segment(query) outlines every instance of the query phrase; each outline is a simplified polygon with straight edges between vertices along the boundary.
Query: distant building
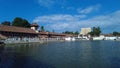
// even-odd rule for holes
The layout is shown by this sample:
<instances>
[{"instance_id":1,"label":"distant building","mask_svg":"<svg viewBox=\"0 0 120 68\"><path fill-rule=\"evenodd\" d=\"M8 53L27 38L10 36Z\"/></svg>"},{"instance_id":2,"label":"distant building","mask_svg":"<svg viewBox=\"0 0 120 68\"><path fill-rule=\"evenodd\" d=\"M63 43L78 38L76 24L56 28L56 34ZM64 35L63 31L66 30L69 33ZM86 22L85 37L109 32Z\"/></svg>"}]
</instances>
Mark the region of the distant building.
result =
<instances>
[{"instance_id":1,"label":"distant building","mask_svg":"<svg viewBox=\"0 0 120 68\"><path fill-rule=\"evenodd\" d=\"M87 33L91 32L91 28L81 28L81 30L78 36L78 38L85 39L87 40L90 39L91 36Z\"/></svg>"},{"instance_id":2,"label":"distant building","mask_svg":"<svg viewBox=\"0 0 120 68\"><path fill-rule=\"evenodd\" d=\"M38 34L38 30L37 30L39 26L37 23L32 23L31 25L31 29L35 30Z\"/></svg>"},{"instance_id":3,"label":"distant building","mask_svg":"<svg viewBox=\"0 0 120 68\"><path fill-rule=\"evenodd\" d=\"M91 28L81 28L80 35L88 35L89 32L91 32Z\"/></svg>"}]
</instances>

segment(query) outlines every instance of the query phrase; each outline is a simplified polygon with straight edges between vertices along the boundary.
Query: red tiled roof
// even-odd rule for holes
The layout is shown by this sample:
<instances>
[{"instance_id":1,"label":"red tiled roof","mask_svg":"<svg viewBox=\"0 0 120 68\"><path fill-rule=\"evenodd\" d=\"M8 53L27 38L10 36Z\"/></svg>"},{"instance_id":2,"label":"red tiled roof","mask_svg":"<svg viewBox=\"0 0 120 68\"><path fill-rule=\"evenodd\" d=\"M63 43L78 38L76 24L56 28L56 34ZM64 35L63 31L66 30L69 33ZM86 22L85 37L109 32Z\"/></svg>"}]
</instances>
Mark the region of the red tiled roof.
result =
<instances>
[{"instance_id":1,"label":"red tiled roof","mask_svg":"<svg viewBox=\"0 0 120 68\"><path fill-rule=\"evenodd\" d=\"M48 34L49 32L39 32L39 34L49 35Z\"/></svg>"},{"instance_id":2,"label":"red tiled roof","mask_svg":"<svg viewBox=\"0 0 120 68\"><path fill-rule=\"evenodd\" d=\"M0 25L0 31L12 32L23 33L32 33L36 34L37 33L33 30L29 28L18 27L12 26L8 26Z\"/></svg>"},{"instance_id":3,"label":"red tiled roof","mask_svg":"<svg viewBox=\"0 0 120 68\"><path fill-rule=\"evenodd\" d=\"M57 33L49 32L39 32L39 34L49 35L48 34L52 35L63 36L67 36L64 34Z\"/></svg>"},{"instance_id":4,"label":"red tiled roof","mask_svg":"<svg viewBox=\"0 0 120 68\"><path fill-rule=\"evenodd\" d=\"M32 23L31 26L39 27L37 26L40 26L36 23Z\"/></svg>"},{"instance_id":5,"label":"red tiled roof","mask_svg":"<svg viewBox=\"0 0 120 68\"><path fill-rule=\"evenodd\" d=\"M108 36L115 36L112 34L103 34L101 35Z\"/></svg>"}]
</instances>

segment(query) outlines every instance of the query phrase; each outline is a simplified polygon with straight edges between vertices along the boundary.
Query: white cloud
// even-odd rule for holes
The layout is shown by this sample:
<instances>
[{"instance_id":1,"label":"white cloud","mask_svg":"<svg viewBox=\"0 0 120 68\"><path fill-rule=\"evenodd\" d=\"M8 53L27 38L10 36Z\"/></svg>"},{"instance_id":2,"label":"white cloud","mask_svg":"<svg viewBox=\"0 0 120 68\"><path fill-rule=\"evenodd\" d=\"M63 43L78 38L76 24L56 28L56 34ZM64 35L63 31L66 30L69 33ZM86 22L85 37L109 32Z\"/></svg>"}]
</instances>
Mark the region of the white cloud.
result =
<instances>
[{"instance_id":1,"label":"white cloud","mask_svg":"<svg viewBox=\"0 0 120 68\"><path fill-rule=\"evenodd\" d=\"M40 5L48 8L54 5L55 3L55 1L53 0L38 0L38 2Z\"/></svg>"},{"instance_id":2,"label":"white cloud","mask_svg":"<svg viewBox=\"0 0 120 68\"><path fill-rule=\"evenodd\" d=\"M48 8L51 8L55 6L59 6L61 8L65 8L64 5L66 4L66 0L38 0L38 4L41 6Z\"/></svg>"},{"instance_id":3,"label":"white cloud","mask_svg":"<svg viewBox=\"0 0 120 68\"><path fill-rule=\"evenodd\" d=\"M37 17L32 21L35 22L42 22L46 23L44 22L48 23L52 23L57 22L55 23L60 22L65 22L72 21L70 22L75 21L77 21L78 20L86 17L86 15L75 15L61 14L58 14L56 15L43 16Z\"/></svg>"},{"instance_id":4,"label":"white cloud","mask_svg":"<svg viewBox=\"0 0 120 68\"><path fill-rule=\"evenodd\" d=\"M85 9L79 8L77 9L78 13L83 14L88 14L94 11L98 11L101 5L99 4L98 4L94 6L90 6L86 8L83 8Z\"/></svg>"},{"instance_id":5,"label":"white cloud","mask_svg":"<svg viewBox=\"0 0 120 68\"><path fill-rule=\"evenodd\" d=\"M71 15L65 14L67 15L62 14L56 15L43 16L37 17L33 20L33 22L37 22L41 23L46 24L45 27L47 27L47 28L52 30L53 29L60 32L61 31L69 30L71 31L76 30L80 30L80 28L84 27L88 27L101 26L99 27L103 28L104 33L106 31L118 30L120 29L119 25L120 27L120 18L119 20L120 16L120 10L117 11L106 15L104 15L96 16L92 18L86 19L84 18L87 16L83 15Z\"/></svg>"}]
</instances>

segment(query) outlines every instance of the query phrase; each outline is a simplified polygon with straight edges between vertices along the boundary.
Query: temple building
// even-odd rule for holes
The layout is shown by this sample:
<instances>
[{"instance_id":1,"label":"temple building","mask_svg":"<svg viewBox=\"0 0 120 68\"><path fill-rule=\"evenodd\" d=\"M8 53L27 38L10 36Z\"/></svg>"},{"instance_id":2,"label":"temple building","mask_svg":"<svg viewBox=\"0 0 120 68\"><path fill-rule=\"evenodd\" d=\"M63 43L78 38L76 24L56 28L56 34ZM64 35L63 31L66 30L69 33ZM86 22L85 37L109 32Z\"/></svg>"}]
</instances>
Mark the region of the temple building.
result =
<instances>
[{"instance_id":1,"label":"temple building","mask_svg":"<svg viewBox=\"0 0 120 68\"><path fill-rule=\"evenodd\" d=\"M89 39L90 37L91 36L87 33L91 32L91 28L81 28L81 30L78 36L78 38L85 39Z\"/></svg>"},{"instance_id":2,"label":"temple building","mask_svg":"<svg viewBox=\"0 0 120 68\"><path fill-rule=\"evenodd\" d=\"M81 28L80 35L88 35L89 32L91 32L91 28Z\"/></svg>"},{"instance_id":3,"label":"temple building","mask_svg":"<svg viewBox=\"0 0 120 68\"><path fill-rule=\"evenodd\" d=\"M14 26L10 26L0 25L0 33L1 37L6 37L6 38L5 42L8 43L19 43L24 42L22 43L27 42L39 42L38 33L36 33L36 31L32 29L28 28L18 27Z\"/></svg>"},{"instance_id":4,"label":"temple building","mask_svg":"<svg viewBox=\"0 0 120 68\"><path fill-rule=\"evenodd\" d=\"M39 42L44 39L47 40L51 40L52 39L56 40L57 38L57 40L62 39L64 39L66 35L64 34L55 33L51 32L40 32L37 30L39 26L38 25L37 23L33 23L31 26L31 28L27 28L21 27L12 26L0 25L0 40L3 39L5 39L5 41L3 42L8 43L26 43L35 42Z\"/></svg>"},{"instance_id":5,"label":"temple building","mask_svg":"<svg viewBox=\"0 0 120 68\"><path fill-rule=\"evenodd\" d=\"M39 26L37 23L32 23L31 25L31 29L35 30L38 34L39 31L37 30Z\"/></svg>"},{"instance_id":6,"label":"temple building","mask_svg":"<svg viewBox=\"0 0 120 68\"><path fill-rule=\"evenodd\" d=\"M65 34L56 33L50 32L39 32L38 34L40 39L44 40L49 39L59 40L63 40L66 36Z\"/></svg>"}]
</instances>

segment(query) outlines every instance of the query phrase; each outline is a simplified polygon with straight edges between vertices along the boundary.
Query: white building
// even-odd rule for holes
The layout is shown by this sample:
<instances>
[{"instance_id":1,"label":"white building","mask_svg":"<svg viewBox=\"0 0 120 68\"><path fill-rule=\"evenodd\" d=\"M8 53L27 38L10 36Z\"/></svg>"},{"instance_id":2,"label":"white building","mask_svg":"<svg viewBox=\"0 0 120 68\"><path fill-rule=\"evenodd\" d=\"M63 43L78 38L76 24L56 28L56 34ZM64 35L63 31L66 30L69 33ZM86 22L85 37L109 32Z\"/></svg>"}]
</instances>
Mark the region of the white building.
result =
<instances>
[{"instance_id":1,"label":"white building","mask_svg":"<svg viewBox=\"0 0 120 68\"><path fill-rule=\"evenodd\" d=\"M80 35L88 35L89 32L91 32L91 28L81 28Z\"/></svg>"},{"instance_id":2,"label":"white building","mask_svg":"<svg viewBox=\"0 0 120 68\"><path fill-rule=\"evenodd\" d=\"M81 30L78 36L78 38L85 39L89 39L90 37L91 36L87 34L92 31L91 28L81 28Z\"/></svg>"}]
</instances>

